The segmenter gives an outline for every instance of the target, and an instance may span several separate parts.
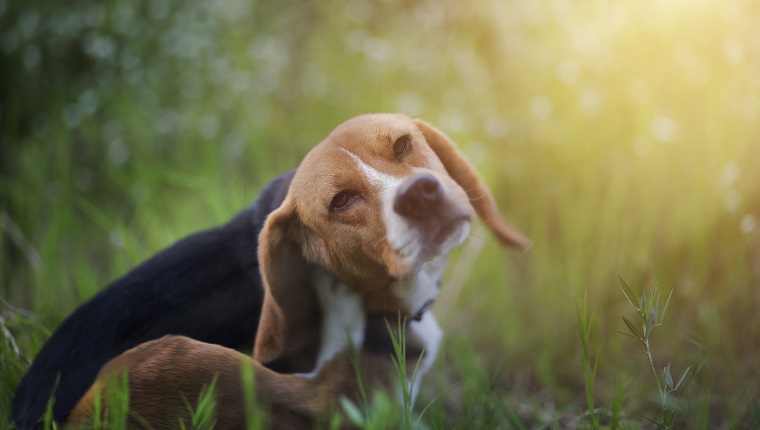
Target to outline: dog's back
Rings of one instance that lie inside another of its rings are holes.
[[[90,386],[103,365],[112,358],[141,343],[170,334],[179,334],[203,341],[237,349],[252,347],[259,320],[263,293],[257,258],[258,235],[268,214],[279,206],[287,191],[294,172],[288,172],[272,181],[262,192],[256,203],[239,214],[227,224],[191,235],[159,253],[107,287],[64,321],[43,347],[22,380],[12,405],[11,418],[19,429],[32,428],[39,421],[51,396],[55,397],[53,411],[56,421],[64,421],[71,409]]]

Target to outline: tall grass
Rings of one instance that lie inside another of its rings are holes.
[[[588,313],[587,297],[585,294],[583,300],[576,299],[576,311],[578,319],[579,335],[585,380],[586,399],[590,421],[590,427],[595,430],[600,429],[600,424],[599,413],[595,406],[595,388],[594,384],[599,360],[599,353],[595,354],[592,362],[590,349],[591,321],[591,317]],[[616,426],[610,426],[614,429]]]
[[[675,426],[676,418],[679,408],[678,402],[702,368],[705,362],[706,358],[697,363],[688,365],[683,371],[678,379],[674,379],[669,361],[660,371],[654,363],[650,338],[654,329],[662,325],[673,291],[669,293],[664,305],[660,308],[660,297],[659,284],[655,282],[649,291],[643,291],[641,296],[637,297],[624,279],[620,277],[621,288],[625,296],[640,318],[640,322],[637,324],[623,316],[622,318],[630,332],[629,336],[639,341],[643,344],[646,355],[655,380],[662,410],[662,419],[657,423],[659,428],[669,429]]]
[[[662,357],[685,364],[701,349],[710,355],[676,419],[688,428],[745,428],[757,421],[760,375],[755,346],[760,338],[760,193],[758,25],[760,10],[752,0],[724,2],[647,0],[639,2],[501,1],[345,2],[148,0],[125,4],[79,0],[63,3],[0,0],[0,296],[11,306],[2,305],[0,406],[5,410],[28,361],[61,320],[110,281],[183,235],[224,221],[250,202],[270,178],[292,167],[336,125],[352,115],[372,111],[398,111],[426,119],[449,134],[480,170],[508,218],[535,241],[527,255],[502,251],[486,233],[472,238],[483,246],[462,247],[451,259],[452,272],[442,290],[457,294],[435,307],[449,339],[435,371],[423,380],[420,405],[444,392],[422,419],[433,428],[573,426],[580,411],[588,410],[587,376],[577,340],[573,299],[587,290],[593,360],[596,345],[602,345],[594,381],[595,408],[606,407],[623,380],[626,388],[619,415],[645,429],[662,411],[660,399],[649,400],[651,365],[639,358],[641,345],[621,335],[628,304],[612,286],[623,272],[632,285],[648,285],[655,279],[677,291],[678,304],[658,330],[653,360],[662,383]]]

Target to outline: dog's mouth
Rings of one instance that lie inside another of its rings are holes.
[[[432,246],[438,247],[444,244],[450,237],[461,229],[463,225],[468,223],[471,221],[471,217],[465,216],[458,216],[449,221],[444,223],[440,228],[433,238],[431,242]]]
[[[465,214],[447,217],[443,220],[432,218],[427,221],[425,225],[419,226],[417,232],[417,237],[409,240],[407,244],[395,250],[403,261],[403,270],[393,274],[398,279],[406,277],[418,270],[422,264],[438,257],[446,255],[454,248],[462,243],[469,234],[469,225],[473,217]]]
[[[423,305],[414,315],[412,319],[416,321],[421,321],[425,313],[427,312],[434,302],[434,301],[435,300],[431,299],[426,302]]]

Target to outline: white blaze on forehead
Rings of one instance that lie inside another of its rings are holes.
[[[362,159],[352,152],[342,147],[339,148],[349,155],[357,164],[359,168],[371,184],[385,190],[391,188],[402,180],[386,173],[381,172],[364,162]]]
[[[386,239],[391,247],[400,253],[404,259],[410,256],[416,256],[419,247],[416,240],[418,233],[410,226],[408,222],[396,213],[393,208],[393,201],[397,190],[404,178],[398,178],[378,170],[364,162],[362,159],[352,152],[344,148],[340,147],[340,149],[349,155],[356,163],[360,170],[364,175],[372,186],[379,190],[379,195],[382,207],[381,210],[383,219],[386,229]]]

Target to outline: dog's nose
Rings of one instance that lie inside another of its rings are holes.
[[[402,216],[409,218],[420,219],[430,216],[442,205],[443,195],[439,182],[433,175],[426,173],[420,173],[401,184],[397,192],[393,207],[395,212]]]

